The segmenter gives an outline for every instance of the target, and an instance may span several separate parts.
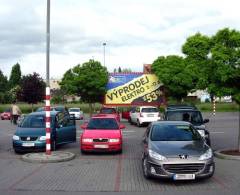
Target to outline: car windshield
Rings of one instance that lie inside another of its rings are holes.
[[[23,128],[45,128],[46,124],[45,123],[45,116],[43,115],[29,115],[25,117],[19,126]],[[53,117],[51,122],[53,125],[54,120],[53,119]]]
[[[116,113],[116,110],[113,108],[102,108],[100,111],[100,113],[105,114],[112,114]]]
[[[71,108],[70,107],[69,112],[80,112],[80,109],[76,108]]]
[[[190,122],[195,125],[198,125],[203,123],[203,121],[201,113],[198,111],[168,111],[167,114],[167,120],[176,121],[186,121]]]
[[[142,108],[141,112],[149,113],[154,112],[158,112],[158,109],[156,108]]]
[[[165,124],[161,124],[159,125],[155,125],[152,127],[151,136],[151,140],[154,141],[188,141],[201,140],[201,137],[199,133],[189,125],[179,125]]]
[[[89,122],[87,128],[88,129],[107,129],[105,130],[119,129],[118,125],[115,119],[111,118],[92,118]]]

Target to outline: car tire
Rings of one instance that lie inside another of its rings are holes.
[[[86,154],[86,151],[85,151],[81,149],[81,154]]]
[[[143,158],[142,162],[142,166],[143,174],[146,179],[151,179],[151,176],[148,170],[147,163],[147,159],[145,158]]]
[[[140,127],[141,127],[141,122],[140,124],[139,120],[137,120],[137,126]]]
[[[130,117],[128,120],[128,121],[132,126],[133,123],[131,119]]]
[[[56,151],[56,142],[57,141],[53,140],[51,146],[51,151]]]

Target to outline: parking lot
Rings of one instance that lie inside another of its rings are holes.
[[[146,127],[141,128],[128,124],[126,120],[121,122],[127,126],[123,131],[124,138],[123,154],[93,154],[81,155],[79,148],[79,137],[81,133],[80,125],[81,121],[77,121],[77,132],[78,142],[60,147],[59,150],[69,151],[75,153],[77,157],[73,160],[68,162],[49,164],[36,164],[24,162],[20,159],[21,155],[14,154],[11,144],[11,141],[15,128],[9,121],[0,121],[0,194],[34,194],[45,194],[64,193],[68,192],[72,194],[133,194],[171,194],[175,193],[182,194],[202,194],[206,193],[211,194],[240,194],[240,165],[239,161],[215,159],[216,165],[216,170],[214,175],[211,179],[196,181],[175,182],[171,181],[147,180],[143,177],[141,165],[141,139]],[[236,147],[239,124],[238,113],[217,113],[215,117],[209,113],[205,113],[205,118],[210,118],[210,122],[207,125],[211,135],[213,150]]]

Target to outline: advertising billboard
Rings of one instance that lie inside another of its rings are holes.
[[[107,86],[107,92],[105,96],[105,104],[108,105],[159,105],[165,103],[164,94],[162,85],[158,79],[155,74],[133,73],[115,73],[109,75],[109,80]]]

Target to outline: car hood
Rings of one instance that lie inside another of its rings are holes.
[[[22,136],[36,136],[34,137],[41,136],[45,136],[46,134],[46,129],[44,128],[22,128],[18,127],[16,131],[15,135]]]
[[[121,137],[121,131],[119,130],[84,130],[83,135],[81,135],[85,138],[117,138]]]
[[[185,154],[193,156],[199,156],[206,152],[209,148],[203,141],[152,141],[150,147],[152,150],[164,156],[169,157],[173,157]]]

